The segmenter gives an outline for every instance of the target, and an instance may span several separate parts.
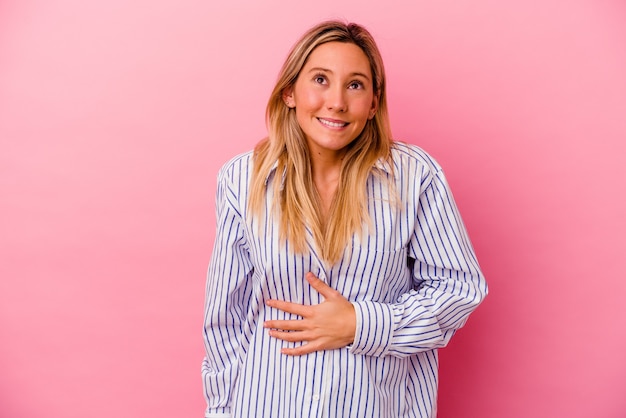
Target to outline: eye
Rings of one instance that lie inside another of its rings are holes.
[[[362,82],[358,81],[354,81],[350,83],[348,87],[350,89],[361,89],[364,87]]]
[[[317,74],[313,77],[313,81],[318,84],[325,84],[326,82],[326,77],[322,74]]]

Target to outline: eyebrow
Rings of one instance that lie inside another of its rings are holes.
[[[332,73],[334,72],[332,70],[320,67],[314,67],[309,70],[309,73],[314,72],[320,72],[318,71]],[[369,81],[370,79],[366,74],[359,72],[354,72],[349,75],[351,76],[359,76],[364,78]]]

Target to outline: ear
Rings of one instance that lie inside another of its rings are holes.
[[[282,98],[288,108],[295,108],[295,101],[293,91],[293,87],[287,87],[289,88],[284,89],[282,93]]]
[[[372,106],[369,113],[368,120],[374,119],[373,118],[378,110],[378,106],[379,100],[378,95],[374,95],[374,97],[372,101]]]

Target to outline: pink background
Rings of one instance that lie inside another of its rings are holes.
[[[323,19],[337,17],[364,23],[376,36],[388,68],[390,105],[395,138],[421,145],[444,165],[490,286],[491,294],[441,355],[440,418],[626,417],[626,316],[624,308],[626,243],[626,7],[625,1],[577,0],[314,1],[104,0],[4,0],[0,10],[0,418],[200,417],[204,408],[200,378],[202,309],[205,274],[214,232],[213,199],[216,171],[228,158],[251,147],[265,134],[264,105],[288,48],[305,29]]]

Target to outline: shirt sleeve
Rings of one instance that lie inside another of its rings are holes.
[[[204,339],[206,354],[202,364],[202,374],[205,396],[207,403],[205,418],[225,418],[230,416],[230,405],[234,388],[238,375],[238,357],[241,349],[242,321],[246,313],[246,307],[250,297],[250,277],[253,270],[240,210],[238,210],[237,195],[232,183],[222,169],[219,175],[216,196],[216,218],[217,222],[215,242],[208,270],[205,296]]]
[[[413,275],[413,288],[394,303],[389,304],[372,301],[354,301],[357,323],[355,339],[350,349],[354,354],[377,356],[391,355],[401,357],[446,346],[456,331],[465,324],[470,314],[487,295],[488,289],[474,252],[443,173],[438,171],[419,196],[419,203],[417,207],[417,221],[407,248],[408,265]]]

